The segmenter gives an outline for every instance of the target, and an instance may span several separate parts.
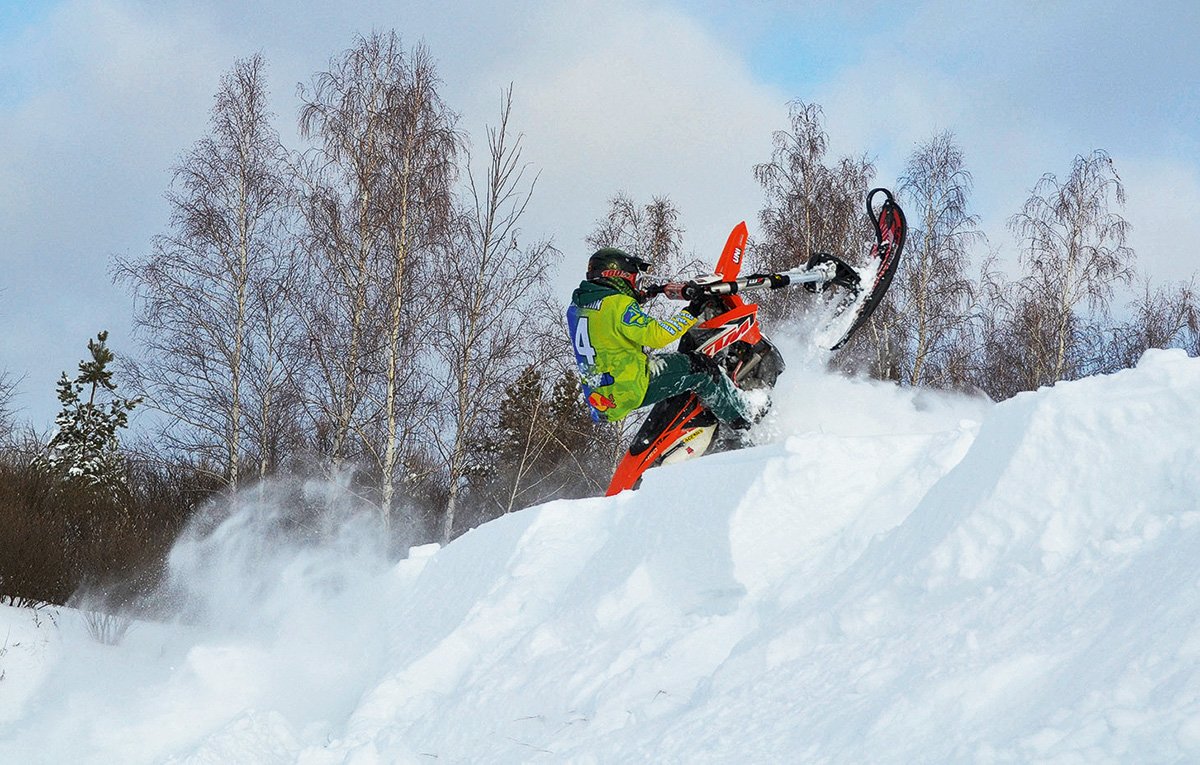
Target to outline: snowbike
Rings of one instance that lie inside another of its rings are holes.
[[[681,284],[652,285],[649,294],[663,294],[672,299],[703,300],[706,304],[699,321],[680,340],[679,351],[709,355],[727,372],[737,387],[744,390],[771,389],[786,366],[781,355],[760,330],[756,305],[741,296],[757,291],[799,285],[830,298],[826,320],[817,332],[817,341],[832,352],[842,347],[870,317],[891,285],[904,244],[906,225],[904,214],[889,190],[879,187],[867,193],[866,210],[875,227],[876,239],[866,265],[858,268],[828,253],[813,254],[804,266],[784,272],[739,277],[749,231],[744,221],[732,230],[713,273]],[[737,437],[708,410],[694,393],[685,393],[654,404],[617,468],[605,495],[611,496],[636,486],[646,469],[698,457],[711,449],[722,450],[735,447]],[[872,201],[880,193],[885,198],[877,213]]]

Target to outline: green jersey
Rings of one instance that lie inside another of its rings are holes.
[[[649,381],[648,358],[643,348],[659,349],[677,340],[698,320],[682,309],[668,319],[658,320],[645,313],[635,299],[611,287],[585,280],[574,292],[567,313],[567,323],[588,402],[595,417],[617,422],[642,405]]]

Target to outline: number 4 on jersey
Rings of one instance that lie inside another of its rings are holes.
[[[574,320],[573,335],[574,349],[577,356],[577,360],[585,364],[589,371],[595,362],[596,352],[591,344],[588,329],[588,317],[572,316]]]

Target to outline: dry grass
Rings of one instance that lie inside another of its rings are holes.
[[[139,596],[157,584],[168,551],[196,505],[209,493],[189,471],[133,468],[128,488],[111,494],[61,480],[31,466],[27,455],[11,451],[0,454],[0,598],[15,605],[66,604],[76,593],[87,592],[87,602],[102,618],[103,635],[119,639],[119,623],[110,620],[135,604]]]

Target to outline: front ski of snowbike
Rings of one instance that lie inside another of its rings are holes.
[[[734,228],[718,261],[715,273],[680,285],[661,285],[656,291],[681,299],[707,301],[701,319],[679,342],[680,352],[703,353],[713,358],[740,390],[771,389],[786,366],[777,349],[762,334],[758,324],[757,305],[746,301],[741,295],[767,289],[778,289],[799,284],[830,299],[825,325],[819,330],[829,351],[839,350],[870,317],[889,288],[903,248],[906,231],[905,216],[888,189],[876,188],[867,194],[867,212],[874,225],[876,240],[864,267],[857,268],[830,254],[814,254],[803,267],[784,272],[738,278],[749,232],[744,221]],[[605,494],[611,496],[636,486],[646,469],[698,457],[711,450],[735,449],[739,440],[690,392],[655,403],[618,466]],[[880,193],[886,197],[877,214],[871,201]]]

